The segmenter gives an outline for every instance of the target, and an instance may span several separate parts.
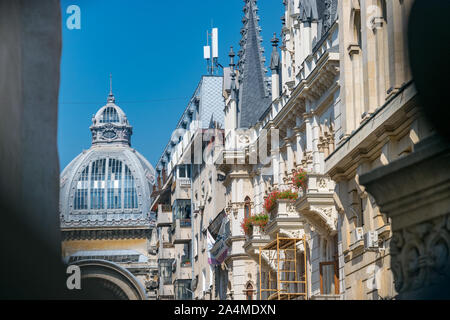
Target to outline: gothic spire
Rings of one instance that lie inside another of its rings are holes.
[[[258,22],[259,20],[257,4],[257,0],[244,0],[245,4],[243,9],[244,15],[242,20],[243,24],[241,31],[240,50],[238,54],[239,58],[238,69],[239,67],[239,108],[240,116],[239,127],[243,128],[250,127],[256,123],[264,112],[269,106],[271,102],[270,91],[267,84],[264,53],[264,49],[261,45],[262,39],[260,35],[261,29]]]
[[[278,46],[279,40],[276,36],[276,34],[275,32],[271,41],[273,48],[271,56],[270,67],[273,73],[274,72],[279,72],[280,64],[280,56],[277,48]]]

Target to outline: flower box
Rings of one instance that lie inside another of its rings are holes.
[[[263,231],[269,220],[269,216],[266,214],[258,214],[260,215],[255,215],[248,217],[245,218],[242,223],[241,226],[244,232],[247,236],[250,236],[254,234],[254,232],[258,232]]]
[[[264,207],[266,211],[266,212],[270,213],[271,212],[277,207],[277,203],[281,200],[288,200],[291,202],[295,201],[298,197],[298,193],[290,190],[280,192],[280,191],[276,190],[274,192],[273,190],[265,200]]]

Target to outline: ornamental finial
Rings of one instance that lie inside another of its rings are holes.
[[[107,101],[109,103],[113,103],[115,102],[115,98],[112,92],[112,76],[111,72],[109,76],[110,78],[110,90],[109,95]]]

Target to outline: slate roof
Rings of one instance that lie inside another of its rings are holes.
[[[204,76],[202,79],[200,95],[200,109],[201,125],[203,129],[210,128],[212,122],[217,122],[222,128],[224,125],[224,112],[225,104],[222,91],[223,85],[223,77],[211,76]]]
[[[319,24],[318,31],[321,37],[328,31],[332,24],[336,21],[337,17],[337,8],[338,0],[300,0],[299,4],[300,14],[299,19],[304,22],[309,21],[317,21]],[[317,39],[318,42],[321,39]]]
[[[266,72],[264,64],[265,60],[263,56],[264,51],[261,45],[262,40],[260,34],[260,28],[258,22],[259,18],[257,14],[258,9],[256,4],[257,0],[245,0],[244,10],[243,27],[241,30],[242,38],[240,42],[239,61],[238,65],[239,71],[239,100],[238,104],[239,112],[239,128],[248,128],[254,125],[271,103],[271,96],[268,83],[265,74]]]

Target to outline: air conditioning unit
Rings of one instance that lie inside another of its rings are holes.
[[[365,248],[367,250],[376,250],[376,252],[379,248],[378,239],[378,235],[377,231],[369,231],[371,232],[367,232],[364,236],[364,240]]]
[[[364,239],[364,231],[362,227],[358,227],[353,230],[352,229],[351,236],[351,243],[353,244],[358,242]]]

